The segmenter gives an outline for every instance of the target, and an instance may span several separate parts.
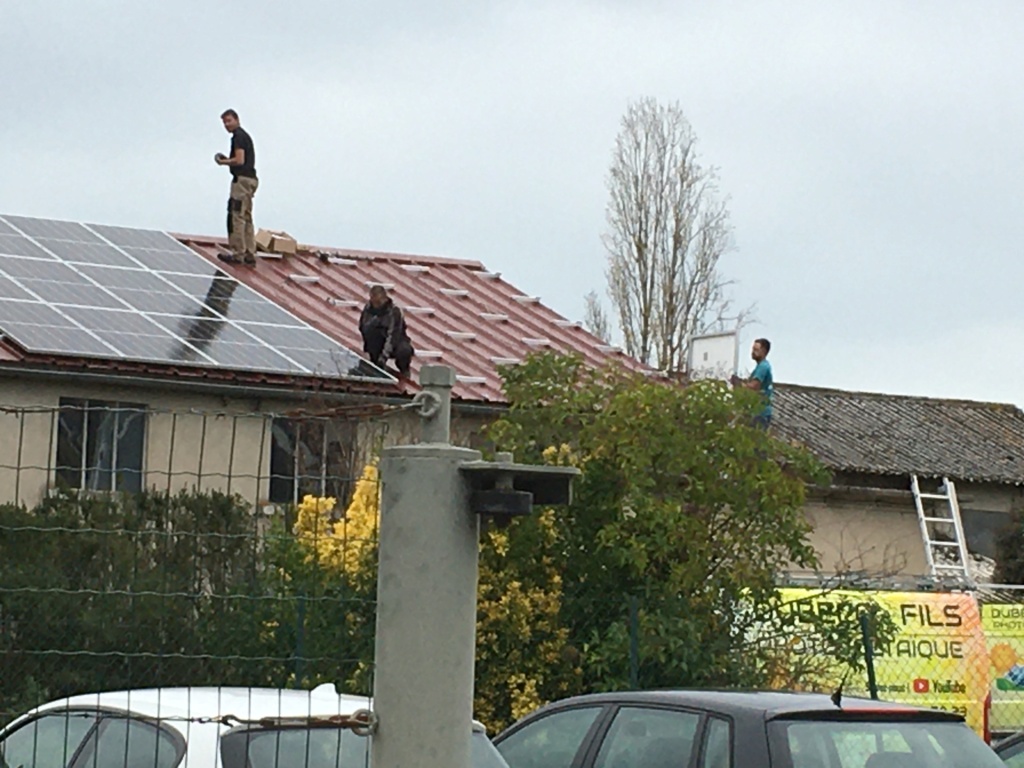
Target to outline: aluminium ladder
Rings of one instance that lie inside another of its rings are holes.
[[[938,493],[922,493],[917,474],[911,474],[911,486],[925,550],[930,576],[952,575],[970,583],[972,579],[969,568],[969,558],[959,505],[954,484],[949,478],[944,477]],[[945,502],[938,510],[925,510],[925,501]],[[952,532],[951,538],[937,538],[936,527]],[[940,512],[944,508],[948,514]]]

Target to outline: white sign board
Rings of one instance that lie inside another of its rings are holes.
[[[691,341],[688,360],[688,377],[692,380],[713,378],[727,380],[736,373],[738,365],[738,335],[735,331],[693,337]]]

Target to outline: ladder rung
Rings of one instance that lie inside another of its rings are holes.
[[[960,565],[943,565],[937,564],[933,566],[935,570],[953,570],[962,572],[967,573],[968,569],[964,566]]]
[[[952,498],[950,496],[942,494],[920,493],[918,495],[920,499],[943,500],[949,500]]]
[[[951,524],[955,523],[955,518],[929,517],[923,518],[926,522],[935,523],[942,523]]]
[[[959,548],[959,543],[955,542],[947,542],[943,541],[929,540],[928,542],[929,546],[938,547],[950,547]]]

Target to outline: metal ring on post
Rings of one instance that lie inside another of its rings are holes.
[[[427,391],[420,391],[415,394],[411,401],[406,407],[411,408],[417,408],[422,419],[430,419],[437,415],[441,407],[441,399],[437,394]]]

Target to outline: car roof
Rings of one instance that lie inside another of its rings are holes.
[[[604,693],[579,696],[557,702],[561,706],[571,703],[629,703],[662,704],[703,709],[723,714],[762,713],[768,718],[792,716],[800,714],[846,712],[852,714],[878,714],[888,716],[904,715],[917,717],[934,715],[934,719],[959,720],[959,716],[946,712],[924,709],[901,704],[843,695],[840,708],[833,704],[830,694],[797,692],[767,691],[718,690],[700,689],[696,690],[654,690]]]
[[[130,711],[146,717],[159,718],[212,718],[230,715],[243,720],[273,717],[294,717],[350,714],[360,709],[369,708],[371,698],[337,693],[333,684],[325,684],[309,690],[235,687],[175,687],[127,690],[82,694],[46,703],[34,710],[40,711],[73,707],[104,708]]]
[[[241,721],[269,718],[298,718],[310,716],[347,715],[362,709],[372,709],[372,697],[337,693],[333,684],[327,683],[310,690],[243,687],[174,687],[126,690],[82,694],[48,702],[37,707],[28,714],[67,708],[98,708],[120,710],[155,719],[201,719],[222,718],[229,715]],[[472,730],[486,734],[486,729],[480,721],[472,720]]]

